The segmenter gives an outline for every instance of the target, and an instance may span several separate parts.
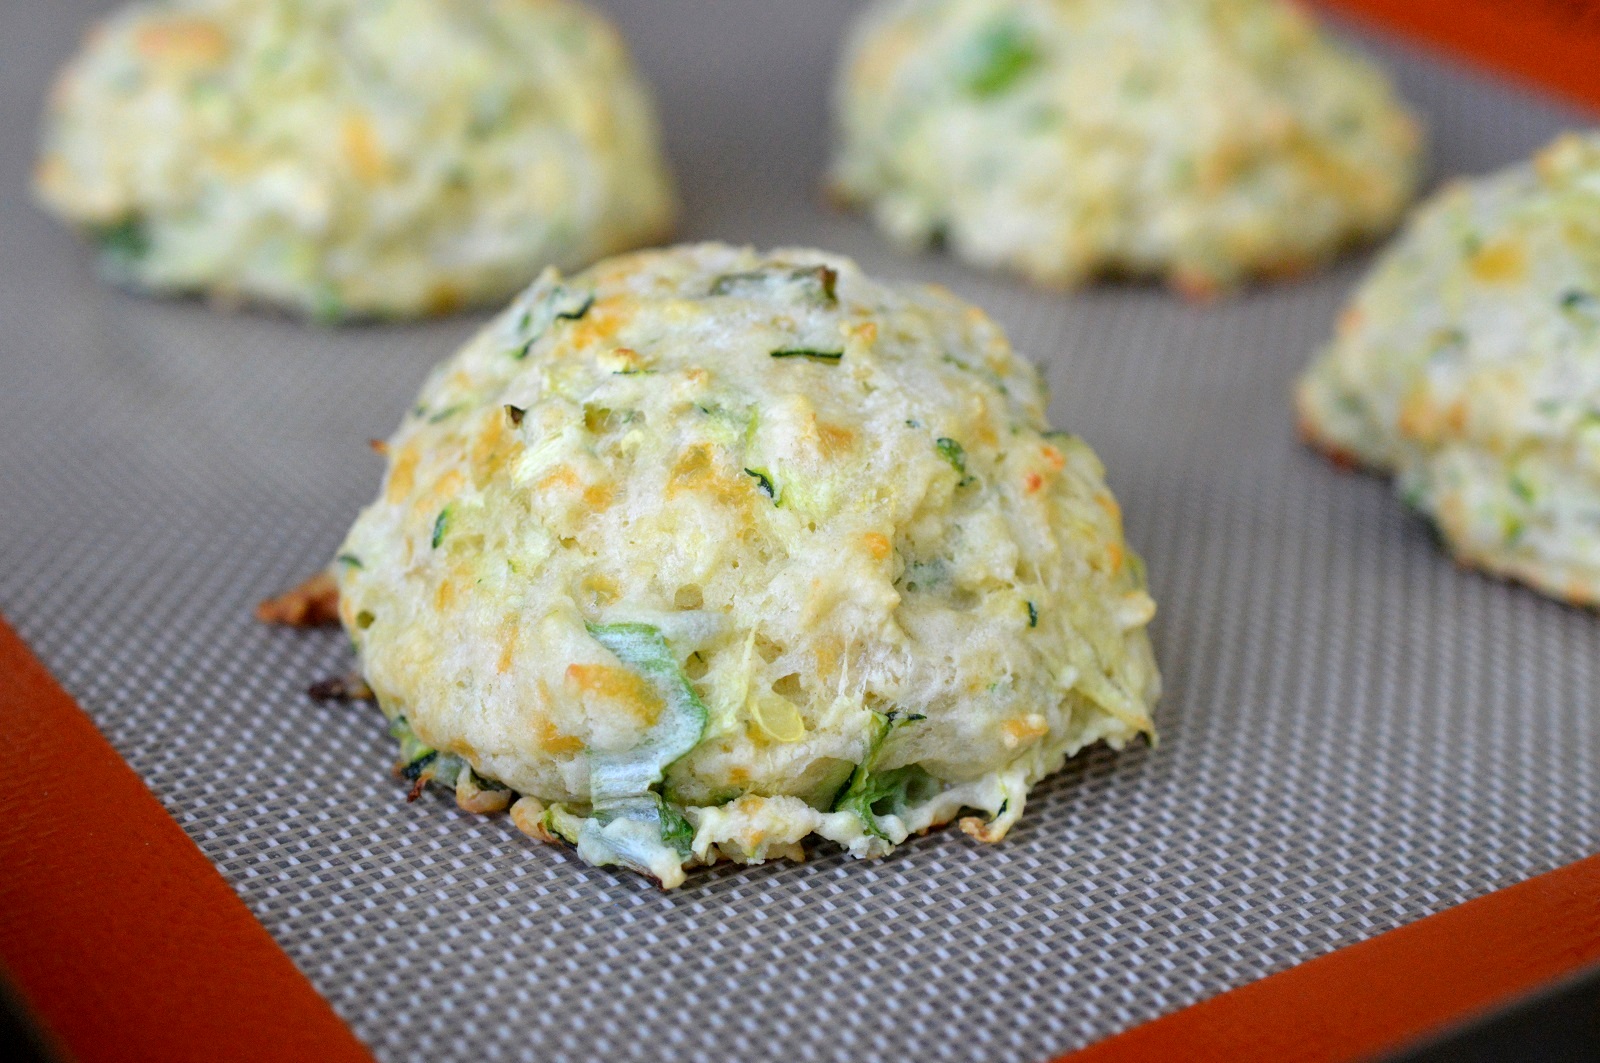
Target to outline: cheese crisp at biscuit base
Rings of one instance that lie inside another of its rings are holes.
[[[1298,401],[1303,431],[1314,443],[1345,461],[1395,473],[1405,501],[1433,521],[1461,561],[1525,582],[1569,602],[1600,605],[1600,135],[1563,135],[1531,161],[1479,180],[1455,183],[1429,201],[1364,281],[1340,321],[1337,337],[1299,382]]]
[[[148,0],[125,7],[99,25],[56,83],[34,184],[44,205],[94,238],[108,278],[143,290],[272,303],[324,320],[415,316],[508,299],[545,265],[570,267],[663,238],[672,225],[673,197],[646,91],[615,31],[603,18],[573,0]]]
[[[1189,294],[1206,295],[1250,277],[1300,271],[1351,243],[1387,232],[1412,195],[1419,161],[1419,131],[1380,72],[1323,35],[1305,14],[1281,0],[877,0],[868,6],[848,45],[836,88],[837,146],[831,186],[841,200],[865,207],[894,240],[913,249],[941,242],[973,264],[1015,272],[1046,286],[1071,286],[1105,274],[1162,278]]]
[[[505,808],[528,834],[571,843],[588,863],[625,866],[675,886],[695,864],[800,857],[811,834],[871,857],[957,816],[970,835],[997,842],[1022,813],[1031,786],[1084,746],[1150,735],[1159,679],[1145,629],[1155,610],[1097,458],[1080,438],[1048,428],[1040,379],[984,313],[937,289],[880,285],[841,257],[801,248],[762,253],[709,244],[617,257],[570,278],[550,270],[434,375],[390,442],[382,495],[355,521],[336,563],[342,621],[357,646],[364,675],[401,740],[405,776],[448,786],[472,810]]]

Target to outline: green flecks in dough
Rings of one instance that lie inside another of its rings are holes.
[[[887,713],[875,713],[867,752],[832,803],[833,811],[853,811],[869,834],[888,841],[888,836],[876,820],[879,815],[901,815],[908,807],[926,801],[944,786],[917,765],[909,765],[886,772],[878,772],[873,769],[889,737],[896,728],[925,719],[923,714],[902,715],[891,710]]]
[[[139,217],[131,215],[116,223],[94,230],[92,235],[102,254],[104,260],[115,269],[124,269],[131,267],[148,254],[151,247],[149,237],[144,222]]]
[[[968,56],[964,86],[970,94],[981,99],[997,96],[1011,89],[1041,61],[1041,54],[1033,36],[1014,22],[1001,22],[990,26],[974,41]]]
[[[770,474],[764,469],[756,469],[746,468],[742,470],[757,481],[758,489],[776,504],[779,504],[779,497]]]
[[[783,348],[771,351],[771,357],[777,359],[800,358],[830,363],[836,363],[842,360],[844,351],[832,351],[809,348]]]
[[[966,486],[974,482],[974,477],[968,474],[966,466],[964,449],[958,441],[948,437],[940,437],[935,441],[936,448],[940,454],[956,471],[961,476],[957,486]]]

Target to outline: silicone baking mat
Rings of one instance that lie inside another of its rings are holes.
[[[327,331],[273,316],[126,297],[96,282],[85,250],[26,201],[33,133],[51,72],[103,4],[7,0],[0,54],[0,608],[326,998],[381,1059],[642,1058],[1047,1058],[1181,1006],[1600,850],[1596,617],[1453,567],[1379,480],[1339,472],[1295,443],[1287,391],[1368,260],[1357,255],[1324,275],[1201,307],[1134,285],[1064,296],[1033,292],[941,259],[896,257],[861,220],[827,213],[814,193],[826,146],[827,81],[853,2],[610,2],[658,93],[685,203],[683,237],[830,246],[884,277],[940,282],[989,309],[1051,380],[1054,422],[1086,437],[1103,457],[1162,609],[1153,629],[1166,681],[1159,748],[1085,754],[1037,790],[1023,821],[998,848],[937,832],[878,862],[855,862],[824,846],[804,865],[704,871],[671,895],[523,838],[503,819],[471,818],[437,795],[406,805],[377,711],[314,705],[303,688],[349,664],[340,634],[263,629],[250,618],[252,603],[323,564],[382,471],[364,441],[389,433],[429,366],[466,338],[481,319]],[[1522,156],[1582,115],[1398,46],[1364,37],[1429,123],[1435,174],[1484,171]]]

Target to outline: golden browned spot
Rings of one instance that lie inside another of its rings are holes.
[[[354,112],[346,116],[341,126],[341,147],[346,161],[357,180],[364,184],[376,184],[382,179],[389,166],[376,131],[366,116]]]
[[[613,500],[615,494],[609,485],[597,483],[589,486],[584,491],[582,496],[586,504],[598,511],[608,508]]]
[[[995,827],[976,816],[969,816],[958,819],[958,829],[977,840],[989,844],[993,844],[1003,840],[1006,831],[1001,828]]]
[[[496,667],[497,673],[504,674],[510,671],[514,661],[518,638],[519,627],[515,617],[508,617],[501,625],[499,633],[500,637],[500,650]]]
[[[368,444],[369,448],[374,452],[385,457],[389,454],[389,445],[385,440],[377,439],[369,439]]]
[[[1122,518],[1120,507],[1115,498],[1107,491],[1101,491],[1094,496],[1096,502],[1116,526],[1120,527]]]
[[[539,724],[539,733],[540,743],[547,752],[560,755],[565,754],[574,754],[582,751],[584,747],[582,740],[575,736],[565,734],[548,719],[540,719]]]
[[[1477,279],[1486,283],[1511,283],[1521,280],[1526,274],[1526,252],[1521,243],[1511,240],[1503,240],[1486,245],[1468,260],[1468,271]]]
[[[1302,435],[1307,443],[1320,450],[1330,461],[1335,467],[1344,472],[1353,472],[1361,470],[1364,464],[1362,460],[1355,452],[1342,448],[1330,443],[1325,443],[1308,433]]]
[[[36,187],[43,189],[59,189],[69,176],[70,171],[65,162],[59,155],[50,154],[40,158],[35,165],[33,176]]]
[[[496,464],[497,453],[501,450],[508,437],[508,426],[506,417],[497,416],[488,418],[474,437],[468,457],[469,464],[473,470],[473,479],[478,482],[485,478],[486,467]]]
[[[1036,714],[1030,714],[1009,719],[1002,724],[1002,732],[1008,746],[1017,746],[1027,741],[1045,736],[1049,731],[1048,724],[1043,716]]]
[[[829,635],[819,638],[815,650],[815,661],[818,675],[823,678],[831,677],[835,674],[844,650],[844,643],[838,635]],[[798,696],[800,690],[793,692]]]
[[[334,602],[336,610],[336,620],[348,630],[355,629],[357,625],[357,619],[361,612],[359,607],[351,595],[339,595]]]
[[[668,498],[674,498],[684,492],[694,492],[708,495],[732,511],[731,517],[748,525],[753,500],[764,497],[751,488],[755,481],[742,473],[732,476],[716,465],[716,454],[711,444],[697,444],[687,448],[679,454],[670,471],[666,493]]]
[[[1458,536],[1467,523],[1467,511],[1465,502],[1459,494],[1443,494],[1439,499],[1435,512],[1440,525],[1453,536]]]
[[[456,599],[456,583],[447,577],[440,581],[436,588],[434,605],[437,610],[441,612],[447,611],[453,607]]]
[[[1198,184],[1207,191],[1216,192],[1232,184],[1237,174],[1252,161],[1252,146],[1235,139],[1220,142],[1215,149],[1196,160],[1195,177]]]
[[[1552,181],[1558,178],[1562,169],[1572,157],[1574,153],[1583,151],[1582,141],[1576,134],[1568,132],[1562,134],[1535,155],[1533,161],[1535,169],[1542,178],[1548,181]]]
[[[153,62],[196,65],[210,65],[221,61],[228,54],[228,40],[220,29],[212,23],[198,18],[180,18],[150,24],[140,27],[135,36],[135,48],[140,56]]]
[[[985,411],[983,418],[977,422],[971,433],[972,439],[985,446],[996,446],[999,441],[992,422]]]
[[[811,435],[822,455],[828,458],[833,458],[847,451],[853,446],[855,434],[851,429],[822,422],[813,414],[810,421]]]
[[[1221,294],[1223,286],[1216,278],[1192,269],[1178,268],[1169,278],[1169,286],[1183,298],[1192,303],[1207,303],[1215,301]]]
[[[856,92],[877,95],[886,89],[908,55],[912,54],[918,45],[916,37],[906,29],[897,29],[877,37],[872,48],[862,50],[856,57],[850,69],[849,79]]]
[[[470,772],[463,772],[458,778],[455,796],[458,806],[464,811],[477,814],[490,814],[504,810],[510,803],[512,794],[508,791],[479,789],[476,785]]]
[[[474,485],[481,488],[500,475],[523,448],[520,437],[506,416],[489,417],[475,437],[469,455],[469,465]]]
[[[459,288],[448,282],[441,281],[435,284],[428,292],[424,300],[425,312],[434,315],[447,315],[460,310],[465,304],[465,297]]]
[[[1316,259],[1308,255],[1285,253],[1259,263],[1256,272],[1262,279],[1280,281],[1292,280],[1307,275],[1316,264]]]
[[[685,449],[678,457],[671,469],[667,491],[668,497],[673,497],[682,491],[697,489],[709,480],[713,471],[711,447],[707,444],[698,444]]]
[[[234,143],[222,143],[211,145],[206,154],[218,171],[234,175],[243,176],[258,168],[259,154],[246,145]]]
[[[1419,388],[1411,393],[1402,404],[1397,420],[1397,427],[1401,435],[1422,442],[1436,441],[1442,433],[1445,417],[1439,407],[1435,405],[1427,390]]]
[[[553,467],[536,485],[537,490],[546,491],[556,488],[578,489],[581,485],[581,481],[575,471],[570,466],[564,464]]]
[[[822,204],[825,208],[837,211],[846,211],[852,209],[857,203],[857,198],[850,189],[846,188],[836,181],[829,180],[819,191]]]
[[[732,786],[739,787],[748,785],[751,780],[751,775],[749,770],[742,766],[735,766],[728,771],[727,776],[728,783]]]
[[[510,818],[514,826],[524,834],[547,844],[560,844],[562,840],[548,830],[544,825],[543,818],[545,806],[535,798],[523,796],[510,806]]]
[[[647,368],[646,360],[634,349],[618,346],[605,353],[598,359],[602,368],[609,372],[618,374],[637,373]]]
[[[604,664],[571,664],[566,671],[566,679],[584,695],[599,698],[620,708],[644,726],[654,725],[664,706],[661,698],[647,682],[631,670]]]
[[[1107,543],[1105,551],[1105,564],[1107,571],[1114,573],[1122,569],[1125,559],[1125,550],[1122,542],[1112,540]]]
[[[1042,475],[1035,471],[1030,471],[1025,474],[1023,481],[1024,488],[1026,493],[1036,493],[1043,487],[1044,479]]]
[[[1375,181],[1369,170],[1351,163],[1346,157],[1310,135],[1306,129],[1297,127],[1291,130],[1288,137],[1291,153],[1325,187],[1333,190],[1336,195],[1355,204],[1365,204],[1371,209],[1380,209],[1386,204],[1388,183]],[[1290,269],[1296,268],[1293,256],[1281,257],[1272,265]]]
[[[335,623],[339,618],[340,598],[336,581],[331,573],[325,571],[318,573],[287,592],[259,603],[255,611],[256,618],[263,622],[299,627],[310,627]]]
[[[889,539],[881,533],[871,532],[862,536],[862,541],[870,555],[876,560],[883,560],[888,557],[891,549],[891,544]]]
[[[419,501],[418,505],[427,510],[425,514],[430,524],[437,517],[437,509],[457,496],[466,483],[464,474],[459,469],[450,469],[438,478]]]
[[[1062,452],[1052,445],[1046,444],[1041,447],[1041,454],[1047,465],[1054,470],[1059,471],[1065,467],[1066,460]]]
[[[570,341],[573,348],[608,344],[631,318],[633,313],[628,296],[607,296],[596,300],[584,317],[571,324]]]
[[[421,457],[417,444],[413,441],[404,445],[391,466],[384,493],[385,501],[392,504],[399,502],[411,494],[414,488],[416,468]]]
[[[876,342],[878,335],[878,327],[875,322],[867,321],[856,325],[851,328],[851,333],[863,346],[870,346]]]
[[[423,547],[427,548],[439,528],[440,514],[458,498],[467,482],[463,473],[456,469],[450,469],[438,477],[432,484],[412,498],[407,518],[418,532],[418,537]]]

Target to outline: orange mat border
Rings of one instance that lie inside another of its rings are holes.
[[[1466,59],[1471,64],[1510,74],[1524,83],[1593,108],[1600,108],[1600,3],[1595,0],[1315,0],[1313,5],[1357,18],[1382,31],[1393,32]]]
[[[1338,950],[1141,1025],[1061,1059],[1057,1063],[1128,1063],[1171,1060],[1199,1063],[1316,1063],[1370,1058],[1469,1019],[1600,961],[1600,855],[1596,855]]]
[[[215,1061],[317,1060],[321,1063],[372,1063],[369,1054],[227,885],[223,878],[9,626],[0,616],[0,734],[14,757],[0,779],[0,964],[56,1046],[79,1063],[134,1060]]]
[[[0,617],[0,734],[30,754],[25,770],[0,775],[0,961],[52,1036],[78,1060],[211,1060],[224,1045],[228,1059],[244,1061],[315,1058],[328,1063],[368,1063],[370,1057],[66,692]],[[1307,1063],[1365,1058],[1481,1012],[1600,960],[1600,859],[1597,855],[1315,959],[1133,1029],[1060,1059],[1060,1063],[1124,1063],[1180,1059],[1194,1063]]]
[[[1147,1060],[1224,1061],[1228,1063],[1306,1063],[1369,1058],[1483,1013],[1600,961],[1600,859],[1597,855],[1339,950],[1168,1015],[1061,1058],[1058,1063],[1128,1063]],[[1590,107],[1600,107],[1600,3],[1595,0],[1315,0],[1317,5],[1422,42]]]

